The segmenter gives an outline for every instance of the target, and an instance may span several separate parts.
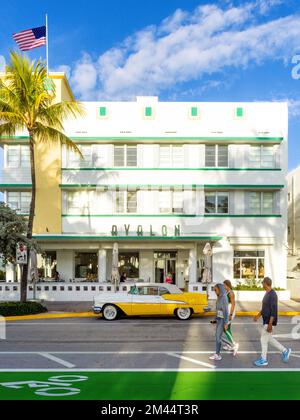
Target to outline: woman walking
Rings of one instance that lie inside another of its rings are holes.
[[[229,321],[228,301],[226,292],[225,288],[223,284],[220,283],[215,286],[214,290],[217,296],[216,311],[216,317],[215,321],[211,321],[211,323],[216,324],[216,350],[215,354],[209,357],[209,359],[214,361],[218,361],[222,360],[221,352],[222,340],[223,333],[227,330]]]
[[[234,318],[235,317],[236,307],[235,295],[233,290],[232,285],[230,280],[225,280],[224,282],[224,286],[226,291],[228,303],[229,319],[228,327],[226,331],[224,331],[225,335],[224,337],[223,335],[222,341],[224,345],[223,349],[229,351],[233,351],[233,355],[236,356],[239,348],[239,344],[234,341],[231,329],[231,325]]]

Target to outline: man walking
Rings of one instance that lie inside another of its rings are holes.
[[[254,321],[257,322],[261,316],[263,320],[263,327],[261,333],[261,343],[262,349],[261,358],[254,362],[254,365],[258,367],[264,366],[268,366],[267,356],[268,348],[269,343],[281,352],[283,362],[288,363],[291,352],[290,348],[286,348],[277,341],[273,336],[273,332],[274,328],[277,324],[278,320],[278,298],[276,292],[272,288],[272,280],[268,277],[263,278],[263,287],[266,293],[263,299],[262,306],[262,310],[254,317]]]

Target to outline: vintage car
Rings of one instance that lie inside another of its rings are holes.
[[[158,315],[173,315],[182,320],[188,320],[194,314],[199,314],[204,313],[204,309],[207,305],[207,297],[205,293],[187,292],[181,291],[176,285],[164,283],[136,283],[131,288],[129,292],[109,292],[100,294],[94,297],[94,301],[93,310],[95,314],[101,314],[105,320],[112,321],[116,319],[121,315],[129,316]]]

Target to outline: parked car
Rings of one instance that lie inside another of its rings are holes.
[[[137,283],[131,287],[130,292],[110,292],[98,294],[94,299],[93,310],[95,314],[102,314],[103,318],[108,321],[112,321],[116,319],[121,315],[130,316],[141,315],[173,315],[182,320],[188,320],[194,314],[199,314],[204,313],[204,309],[207,305],[207,293],[185,292],[181,291],[176,285],[164,283]]]

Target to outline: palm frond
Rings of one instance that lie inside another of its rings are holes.
[[[37,122],[34,129],[34,134],[33,132],[35,142],[40,141],[46,143],[56,142],[60,142],[62,145],[66,145],[67,148],[72,150],[76,152],[83,158],[82,154],[76,143],[72,141],[69,137],[59,130],[50,126],[45,125],[39,122]]]

